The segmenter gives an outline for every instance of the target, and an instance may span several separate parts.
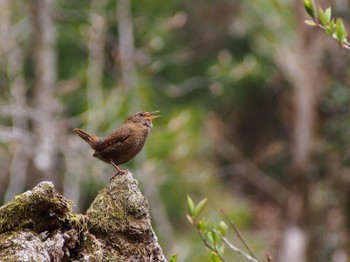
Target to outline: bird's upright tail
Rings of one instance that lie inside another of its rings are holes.
[[[97,143],[98,145],[101,141],[101,139],[97,136],[93,134],[90,134],[78,128],[74,128],[73,131],[77,134],[88,143],[94,149],[96,149]]]

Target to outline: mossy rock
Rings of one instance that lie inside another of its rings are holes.
[[[73,202],[55,192],[53,184],[49,182],[42,182],[32,189],[14,198],[14,200],[0,208],[0,261],[92,261],[166,261],[161,248],[157,242],[157,238],[151,226],[148,202],[138,189],[137,182],[130,173],[124,175],[116,176],[107,187],[101,190],[85,215],[73,213]]]

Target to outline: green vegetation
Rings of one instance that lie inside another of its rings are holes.
[[[71,132],[75,126],[104,137],[112,132],[131,112],[160,110],[161,118],[156,119],[143,151],[136,159],[124,165],[134,173],[144,194],[149,200],[153,223],[163,249],[169,258],[176,252],[179,261],[210,261],[198,233],[186,220],[187,194],[193,199],[189,212],[190,217],[198,219],[202,216],[214,223],[208,229],[213,240],[216,233],[220,235],[220,210],[224,210],[247,239],[257,257],[264,260],[267,252],[274,257],[287,255],[288,248],[284,246],[289,227],[294,226],[305,234],[307,246],[299,252],[310,261],[332,260],[336,254],[344,254],[349,245],[348,228],[350,195],[348,191],[350,106],[349,83],[349,56],[343,48],[327,42],[330,37],[315,28],[321,28],[344,47],[348,47],[348,8],[338,3],[330,7],[320,7],[310,0],[297,4],[287,1],[270,0],[238,1],[130,1],[93,0],[89,1],[58,0],[52,6],[46,1],[5,1],[0,11],[0,161],[0,199],[3,204],[43,180],[53,181],[56,189],[74,202],[79,212],[85,212],[96,196],[114,174],[112,167],[93,158],[91,149]],[[204,201],[198,208],[197,200],[208,198],[208,207]],[[128,21],[132,24],[132,34],[128,30]],[[320,238],[319,234],[337,239]],[[284,261],[298,261],[288,257]],[[304,22],[309,15],[308,25]]]

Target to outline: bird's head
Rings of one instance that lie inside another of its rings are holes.
[[[126,121],[126,122],[130,122],[137,123],[141,124],[147,127],[147,128],[151,128],[153,125],[151,120],[159,117],[161,116],[156,114],[160,111],[153,111],[151,112],[138,112],[131,115]]]

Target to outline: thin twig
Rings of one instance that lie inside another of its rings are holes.
[[[220,258],[223,262],[226,262],[225,258],[220,254],[216,247],[211,246],[207,241],[204,235],[200,230],[197,224],[195,223],[194,225],[198,231],[203,242],[205,246],[216,253]]]
[[[350,49],[350,44],[348,40],[346,38],[343,43],[339,42],[338,38],[337,40],[333,35],[332,38],[340,43],[342,47],[347,48],[345,49]],[[322,25],[318,23],[315,22],[318,28],[320,28],[324,30],[325,32],[326,30],[326,28]]]
[[[343,48],[350,50],[350,43],[346,38],[342,44],[337,38],[336,39],[333,35],[331,36],[334,40],[338,41]],[[313,19],[314,22],[317,27],[322,29],[322,30],[326,31],[326,27],[321,24],[317,21],[315,20],[317,19]]]
[[[227,220],[230,224],[234,230],[237,236],[241,241],[249,252],[251,256],[257,260],[257,258],[251,249],[248,244],[240,233],[236,225],[235,224],[222,209],[221,211],[222,213]]]
[[[229,241],[226,237],[222,237],[222,240],[233,250],[237,253],[243,256],[248,260],[254,262],[259,262],[258,259],[257,259],[253,257],[248,254],[245,253],[245,252],[238,248],[230,242]]]
[[[247,179],[256,186],[263,192],[269,195],[276,200],[279,205],[283,206],[285,202],[288,198],[289,193],[287,189],[280,183],[267,174],[263,171],[251,160],[246,156],[233,144],[224,138],[216,139],[216,141],[214,137],[216,151],[220,154],[221,157],[232,163],[240,162],[244,174],[244,178]],[[236,172],[234,173],[240,175],[240,172]],[[233,165],[229,165],[231,168]],[[236,164],[234,166],[238,165]]]
[[[270,254],[266,254],[267,258],[267,260],[268,262],[272,262],[272,256]]]

